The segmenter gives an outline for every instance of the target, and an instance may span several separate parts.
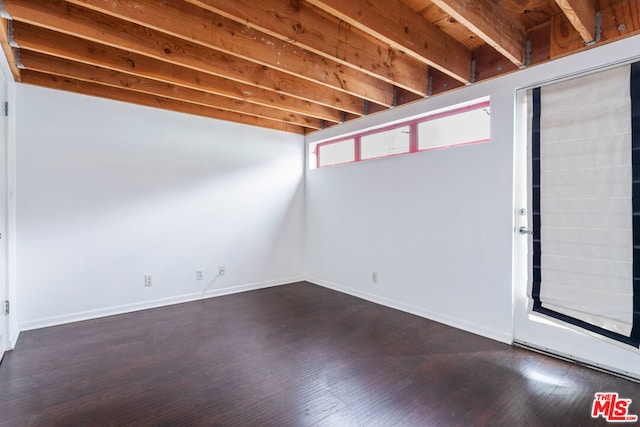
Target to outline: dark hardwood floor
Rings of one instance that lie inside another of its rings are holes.
[[[15,351],[7,353],[0,367],[0,425],[85,426],[467,426],[562,426],[607,425],[602,418],[595,420],[589,416],[595,392],[613,391],[633,400],[629,412],[640,415],[640,384],[500,343],[311,284],[300,283],[27,332],[22,334]]]

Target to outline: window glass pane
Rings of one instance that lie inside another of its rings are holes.
[[[409,126],[405,126],[361,137],[361,159],[368,159],[404,153],[408,153],[410,149],[410,130]]]
[[[355,143],[353,139],[318,146],[319,167],[355,161]]]
[[[441,147],[472,142],[477,142],[488,141],[490,134],[490,125],[489,106],[452,115],[425,121],[418,124],[418,149],[422,150],[437,147]]]

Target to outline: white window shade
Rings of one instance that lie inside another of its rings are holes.
[[[531,111],[532,136],[533,249],[534,278],[531,291],[533,309],[614,339],[631,337],[634,324],[634,268],[632,130],[631,67],[625,66],[587,76],[549,85],[530,92],[530,97],[540,104]]]

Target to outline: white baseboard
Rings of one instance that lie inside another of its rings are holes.
[[[317,278],[307,276],[306,281],[321,286],[344,293],[382,305],[412,314],[478,335],[511,345],[513,342],[513,338],[512,334],[490,328],[445,314],[446,313],[436,312],[369,293],[353,289],[342,285]]]
[[[210,290],[203,295],[201,292],[186,294],[172,297],[110,307],[26,321],[19,324],[19,329],[10,339],[11,348],[15,347],[20,331],[25,331],[115,315],[187,302],[226,295],[305,281],[340,292],[441,323],[504,343],[513,344],[513,338],[511,334],[489,328],[454,317],[444,313],[436,312],[344,286],[336,283],[313,277],[290,277],[281,279],[258,283],[252,283],[232,287]]]
[[[154,308],[198,300],[271,287],[304,281],[304,277],[291,277],[281,279],[257,283],[253,283],[224,288],[210,290],[204,294],[200,292],[181,295],[171,297],[109,307],[43,318],[20,322],[19,327],[19,331],[25,331],[76,322]],[[15,338],[17,342],[17,333]]]

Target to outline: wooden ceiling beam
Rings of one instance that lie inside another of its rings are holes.
[[[336,123],[340,122],[342,114],[338,110],[258,87],[236,82],[214,75],[169,63],[134,53],[38,27],[18,21],[13,21],[13,40],[19,44],[21,48],[61,58],[148,78],[197,90],[253,103],[258,105],[313,117]]]
[[[382,42],[367,36],[357,29],[346,26],[336,17],[302,2],[292,2],[288,0],[186,0],[188,2],[249,27],[317,54],[346,66],[355,68],[422,96],[426,95],[428,84],[428,73],[425,64],[398,50]]]
[[[234,99],[220,96],[151,79],[49,56],[44,54],[21,49],[21,62],[25,69],[76,80],[100,84],[106,86],[128,90],[138,93],[154,95],[227,111],[238,112],[249,115],[302,126],[306,128],[321,129],[321,123],[320,119],[303,116],[257,105]]]
[[[432,0],[432,2],[475,34],[499,52],[517,66],[525,65],[526,59],[526,28],[518,17],[510,15],[493,0]]]
[[[57,0],[43,2],[38,0],[5,0],[5,9],[13,19],[19,21],[133,52],[176,65],[187,67],[303,99],[343,111],[362,115],[362,99],[358,97],[306,80],[239,58],[144,27]]]
[[[555,0],[557,4],[582,38],[585,43],[590,43],[595,41],[596,37],[596,4],[595,0]]]
[[[67,0],[68,2],[174,36],[213,49],[324,85],[332,89],[342,91],[390,107],[393,101],[393,89],[391,84],[351,67],[346,67],[342,64],[291,44],[204,9],[182,2],[159,2],[155,0],[133,0],[118,2],[110,0]]]
[[[76,93],[157,108],[228,121],[299,134],[304,134],[304,127],[247,115],[217,109],[152,95],[135,93],[130,91],[72,79],[50,75],[28,70],[22,70],[22,83],[30,84],[54,89],[68,91]]]
[[[3,18],[0,18],[0,44],[7,60],[9,66],[14,79],[18,83],[20,80],[20,71],[15,61],[14,54],[15,56],[14,49],[10,44],[9,35],[9,21]]]
[[[602,18],[600,39],[597,45],[603,45],[624,38],[640,34],[640,0],[600,0],[598,4]],[[584,39],[579,33],[564,13],[559,13],[552,17],[550,24],[550,60],[571,54],[593,47],[594,44],[585,44]]]
[[[307,2],[340,18],[352,26],[368,33],[397,49],[404,51],[430,66],[447,74],[461,82],[466,83],[471,81],[471,51],[452,37],[442,31],[404,4],[398,0],[388,0],[376,2],[375,7],[370,0],[306,0]]]

